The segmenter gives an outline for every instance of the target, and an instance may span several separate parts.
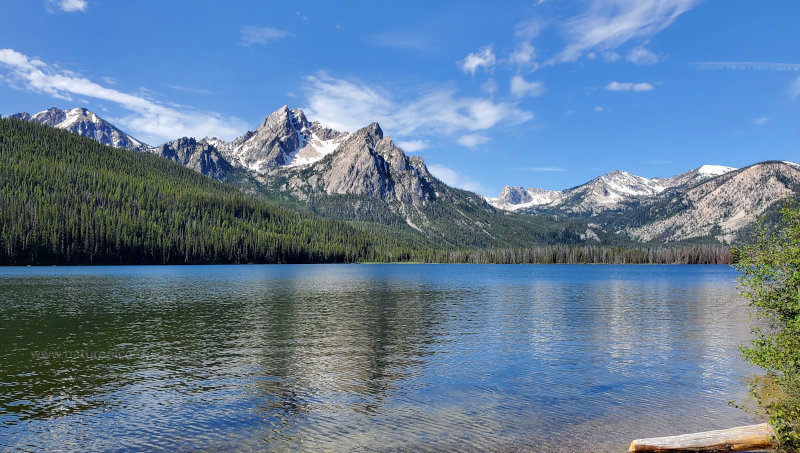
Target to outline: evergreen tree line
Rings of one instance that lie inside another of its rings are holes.
[[[384,234],[377,234],[347,223],[303,214],[265,202],[179,165],[149,154],[112,148],[68,132],[19,120],[4,118],[0,120],[0,264],[135,264],[343,262],[408,260],[412,258],[413,245]]]
[[[460,249],[445,245],[433,245],[429,238],[413,236],[389,225],[376,229],[374,225],[335,220],[278,206],[154,155],[112,148],[69,132],[19,120],[0,117],[0,265],[122,264],[375,262],[506,263],[730,263],[728,249],[722,246],[620,247],[581,245],[548,245],[526,248],[496,248]],[[565,238],[548,236],[549,231],[531,231],[548,242]]]
[[[528,248],[464,250],[438,252],[433,259],[437,262],[450,263],[500,264],[731,264],[734,257],[729,247],[722,245],[699,245],[651,246],[612,246],[590,245],[547,245]]]

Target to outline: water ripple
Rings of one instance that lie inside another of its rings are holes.
[[[747,309],[735,293],[734,274],[724,267],[618,266],[210,266],[0,269],[0,433],[0,448],[27,451],[259,451],[263,450],[344,451],[622,451],[631,439],[751,423],[749,416],[727,405],[728,400],[746,397],[746,377],[754,371],[737,358],[736,346],[746,338]]]

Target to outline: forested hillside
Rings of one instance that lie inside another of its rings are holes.
[[[5,117],[0,122],[0,264],[226,263],[247,263],[386,261],[409,259],[414,245],[385,234],[368,231],[346,223],[298,213],[254,198],[231,187],[164,159],[149,154],[112,148],[68,132]]]
[[[497,263],[718,263],[730,260],[726,248],[694,245],[664,247],[631,243],[626,246],[581,245],[570,219],[519,223],[520,216],[496,215],[486,219],[480,206],[473,210],[456,209],[445,203],[426,205],[431,219],[455,217],[442,209],[456,210],[459,216],[503,234],[493,242],[477,246],[474,237],[461,238],[450,233],[454,243],[436,243],[398,218],[397,223],[377,223],[371,218],[347,221],[325,218],[265,201],[260,194],[252,195],[152,154],[113,148],[69,132],[15,119],[0,119],[0,264],[12,265],[95,264],[274,263],[397,261]],[[447,229],[447,221],[441,221],[435,228]]]

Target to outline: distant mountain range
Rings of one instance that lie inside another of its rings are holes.
[[[670,178],[645,178],[620,170],[603,175],[577,187],[560,191],[506,186],[498,197],[489,198],[449,187],[433,176],[419,156],[408,156],[374,123],[352,133],[333,130],[319,123],[308,121],[302,111],[284,106],[269,115],[258,128],[230,142],[214,138],[180,138],[155,147],[144,144],[88,110],[79,108],[64,111],[54,108],[33,115],[22,113],[11,116],[71,131],[112,146],[156,154],[211,177],[236,185],[245,191],[296,204],[323,216],[405,227],[460,246],[525,245],[528,241],[601,242],[628,240],[651,242],[670,242],[702,239],[732,243],[744,236],[759,216],[776,209],[779,201],[800,194],[800,165],[789,162],[764,162],[742,169],[708,164]]]
[[[667,193],[680,192],[699,183],[734,170],[735,168],[716,165],[705,165],[696,169],[668,178],[647,178],[635,175],[622,170],[617,170],[601,176],[574,188],[558,191],[553,191],[537,188],[527,188],[506,186],[497,198],[486,198],[494,207],[512,211],[534,208],[560,211],[566,213],[595,214],[618,208],[628,202]]]
[[[800,163],[775,161],[759,163],[742,169],[716,165],[706,165],[669,178],[645,178],[619,170],[603,175],[577,187],[561,191],[506,186],[497,198],[486,198],[494,206],[500,209],[531,214],[557,214],[590,219],[596,224],[639,241],[669,242],[708,237],[727,243],[735,242],[741,233],[780,201],[800,194]]]

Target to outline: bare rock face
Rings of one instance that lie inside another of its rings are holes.
[[[579,186],[565,190],[553,191],[537,188],[529,188],[523,191],[521,187],[506,186],[498,197],[486,199],[489,203],[498,208],[512,211],[529,208],[539,208],[558,213],[591,215],[622,208],[629,203],[642,201],[664,194],[672,194],[684,192],[693,186],[720,175],[736,170],[735,168],[711,165],[706,165],[669,178],[647,178],[632,174],[622,170],[617,170],[601,176]]]
[[[231,143],[209,140],[228,156],[243,167],[257,173],[264,173],[277,167],[309,165],[335,150],[348,134],[326,128],[317,122],[309,123],[301,109],[289,110],[288,106],[284,106],[270,114],[255,131],[250,131]]]
[[[529,212],[563,214],[579,217],[593,217],[605,227],[611,228],[636,240],[666,242],[712,237],[722,242],[733,243],[764,214],[783,199],[800,195],[800,165],[793,162],[761,162],[740,170],[730,167],[715,165],[705,165],[684,173],[666,178],[645,178],[622,171],[614,171],[579,186],[561,191],[548,191],[541,189],[526,189],[523,194],[522,187],[506,187],[498,197],[486,199],[491,204],[506,211],[525,209]]]
[[[52,127],[55,127],[59,124],[65,121],[66,117],[66,112],[57,108],[53,107],[49,109],[38,113],[32,116],[30,119],[35,122]]]
[[[291,160],[291,156],[300,146],[302,140],[298,131],[303,125],[299,124],[299,119],[289,111],[288,106],[284,107],[269,115],[255,131],[247,134],[233,144],[235,148],[234,154],[239,158],[242,165],[255,171],[262,171],[279,166],[288,165]]]
[[[516,205],[530,203],[533,198],[522,186],[505,186],[498,197],[498,202],[503,204]]]
[[[148,151],[152,153],[168,159],[208,176],[218,179],[224,179],[230,172],[231,166],[214,146],[210,144],[205,140],[197,141],[193,138],[188,138],[184,137],[164,144],[159,147],[149,148]]]
[[[317,184],[326,194],[351,194],[372,196],[389,201],[398,201],[412,204],[435,200],[436,194],[431,182],[433,178],[421,158],[415,156],[410,158],[387,137],[383,137],[383,133],[378,123],[374,123],[354,133],[341,144],[334,153],[311,167],[318,178],[309,182]]]
[[[10,114],[10,118],[18,119],[26,121],[31,121],[32,117],[28,112],[22,112],[20,113]]]
[[[728,173],[695,186],[670,201],[670,207],[674,214],[647,223],[641,226],[627,229],[626,233],[636,239],[646,241],[650,240],[675,241],[714,235],[718,240],[730,242],[736,239],[738,232],[758,219],[769,208],[776,203],[800,192],[800,166],[787,162],[764,162],[733,172]]]
[[[84,108],[74,108],[65,111],[54,107],[31,115],[26,112],[11,115],[11,117],[34,122],[56,128],[68,130],[74,133],[91,138],[101,143],[118,148],[138,148],[146,145],[142,142],[127,134],[89,110]]]

